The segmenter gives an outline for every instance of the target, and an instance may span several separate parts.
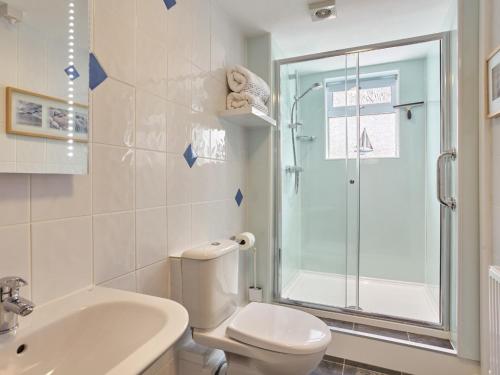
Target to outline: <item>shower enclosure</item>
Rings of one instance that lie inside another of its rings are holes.
[[[279,121],[276,196],[276,215],[275,298],[280,302],[326,310],[379,317],[446,329],[449,323],[450,275],[449,255],[454,225],[454,130],[449,117],[448,34],[440,34],[403,41],[276,61]]]

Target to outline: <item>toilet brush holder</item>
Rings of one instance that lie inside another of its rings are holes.
[[[252,302],[262,302],[263,300],[263,292],[262,288],[258,287],[250,287],[249,290],[249,301]]]

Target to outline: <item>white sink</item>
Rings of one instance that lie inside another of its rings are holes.
[[[188,313],[181,305],[173,301],[144,295],[98,287],[80,292],[39,307],[27,318],[21,318],[22,324],[15,335],[0,336],[0,374],[39,374],[54,375],[61,374],[84,375],[117,374],[121,375],[138,374],[144,370],[164,353],[180,338],[187,328],[188,322]],[[24,348],[22,354],[16,353]]]

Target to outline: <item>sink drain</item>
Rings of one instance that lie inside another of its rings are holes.
[[[25,344],[23,344],[19,346],[16,351],[18,355],[23,353],[26,349],[27,348]]]

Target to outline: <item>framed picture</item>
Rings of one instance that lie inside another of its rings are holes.
[[[77,104],[69,105],[67,101],[7,86],[6,93],[6,132],[12,134],[53,139],[66,140],[72,139],[78,142],[88,142],[89,134],[88,106]]]
[[[498,47],[489,57],[487,61],[487,83],[488,97],[487,101],[488,105],[487,114],[489,118],[500,116],[500,47]]]

